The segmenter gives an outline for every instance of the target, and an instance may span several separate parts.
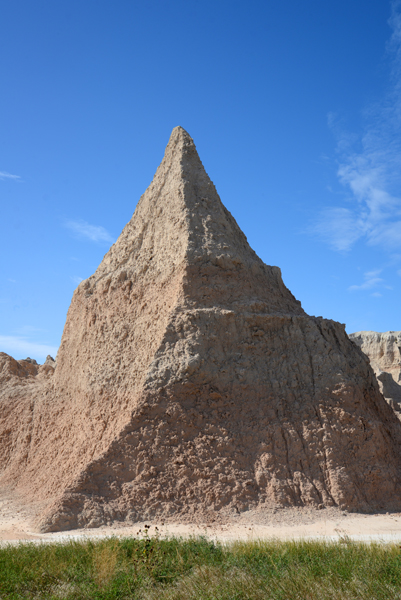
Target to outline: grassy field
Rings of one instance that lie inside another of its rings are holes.
[[[354,543],[346,539],[336,543],[308,541],[295,542],[267,541],[236,543],[226,546],[210,542],[203,538],[162,540],[148,537],[146,530],[144,535],[127,539],[110,538],[97,541],[73,541],[61,544],[22,544],[0,548],[0,599],[92,599],[103,600],[135,598],[153,600],[203,600],[243,600],[258,599],[302,600],[401,599],[401,546]]]

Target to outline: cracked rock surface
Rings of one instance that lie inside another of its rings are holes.
[[[75,289],[56,362],[40,366],[16,361],[4,354],[0,354],[0,484],[44,507],[36,522],[42,531],[95,527],[118,520],[135,521],[156,516],[193,522],[277,506],[331,506],[364,511],[401,508],[401,424],[382,396],[366,355],[348,339],[342,324],[308,316],[281,280],[280,268],[265,265],[252,250],[231,214],[224,207],[199,158],[193,141],[182,127],[174,128],[162,162],[129,222],[94,274]]]

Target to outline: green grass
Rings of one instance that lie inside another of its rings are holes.
[[[130,598],[152,600],[270,600],[339,600],[364,599],[368,600],[401,599],[401,550],[399,545],[363,544],[344,540],[338,543],[327,543],[314,541],[282,542],[278,540],[234,543],[229,545],[215,544],[203,538],[181,539],[161,539],[149,538],[146,533],[144,538],[110,538],[97,541],[73,541],[66,543],[36,545],[27,543],[0,548],[0,599],[89,599],[106,600]]]

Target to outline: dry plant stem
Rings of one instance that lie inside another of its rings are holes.
[[[248,542],[222,546],[200,538],[155,540],[151,557],[143,551],[150,538],[118,540],[111,538],[96,543],[86,542],[45,546],[23,545],[0,549],[0,596],[12,600],[19,598],[46,598],[114,600],[118,598],[137,598],[152,600],[259,600],[350,600],[395,600],[401,598],[401,552],[398,545],[367,545],[348,542],[333,544],[314,542],[281,542],[277,540]]]

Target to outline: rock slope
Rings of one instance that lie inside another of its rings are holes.
[[[362,331],[355,333],[349,335],[350,339],[355,342],[368,357],[378,380],[380,389],[382,393],[399,418],[401,419],[401,332],[390,331],[385,333],[381,333],[370,331]]]
[[[225,209],[199,158],[192,138],[179,126],[173,130],[165,155],[148,190],[141,198],[133,216],[94,274],[77,287],[70,306],[53,376],[23,375],[9,357],[3,358],[5,378],[15,368],[1,391],[1,484],[17,490],[20,495],[47,503],[38,523],[43,532],[158,516],[193,520],[271,506],[334,506],[362,510],[401,508],[401,425],[383,398],[365,355],[349,340],[342,325],[326,319],[309,317],[284,285],[278,268],[265,265],[255,254],[231,214]]]

